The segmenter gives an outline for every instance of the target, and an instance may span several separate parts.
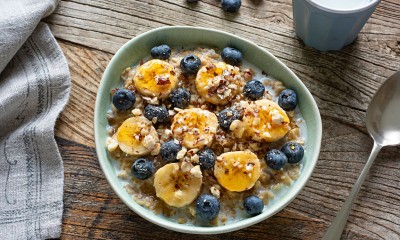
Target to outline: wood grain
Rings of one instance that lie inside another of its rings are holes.
[[[94,108],[97,90],[102,75],[112,55],[110,54],[81,47],[69,43],[59,42],[60,45],[68,61],[71,77],[71,92],[69,102],[63,112],[62,112],[56,125],[56,135],[60,137],[74,141],[89,146],[94,147],[94,137],[93,124]]]
[[[195,5],[187,5],[184,0],[177,1],[173,0],[160,1],[150,0],[70,0],[61,2],[53,15],[45,19],[57,38],[68,61],[71,73],[72,89],[69,103],[57,122],[56,133],[65,168],[65,205],[62,239],[178,239],[219,239],[220,236],[195,236],[173,232],[159,227],[144,220],[132,212],[119,200],[106,181],[100,169],[94,149],[93,132],[93,112],[97,89],[103,72],[114,52],[129,39],[153,28],[168,25],[184,25],[209,27],[223,30],[251,40],[274,54],[294,71],[311,91],[319,106],[323,119],[323,142],[319,160],[312,177],[302,192],[289,206],[272,218],[247,229],[224,235],[228,239],[319,239],[343,203],[363,166],[373,144],[364,127],[365,110],[373,94],[385,79],[400,68],[400,1],[396,0],[383,0],[355,42],[341,51],[322,53],[306,46],[296,38],[293,27],[291,0],[270,1],[254,0],[243,0],[239,14],[226,14],[221,10],[219,0],[204,0]],[[385,148],[378,157],[362,188],[342,237],[344,239],[400,239],[400,182],[399,148]]]

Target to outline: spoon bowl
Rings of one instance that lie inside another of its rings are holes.
[[[374,145],[368,160],[345,202],[341,209],[324,235],[322,240],[338,240],[340,239],[352,206],[355,200],[363,182],[374,160],[382,147],[392,145],[400,145],[400,70],[386,80],[374,95],[367,109],[366,122],[366,126],[369,133],[374,140]]]
[[[400,144],[400,71],[399,71],[387,79],[384,83],[378,90],[371,101],[367,111],[366,120],[366,126],[371,136],[377,144],[384,146]]]

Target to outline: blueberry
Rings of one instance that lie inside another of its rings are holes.
[[[285,154],[288,159],[288,163],[294,164],[299,162],[303,159],[304,153],[304,149],[299,143],[293,142],[286,142],[281,149],[281,151]]]
[[[281,108],[286,111],[291,111],[295,109],[297,105],[297,96],[295,92],[293,90],[289,89],[286,89],[282,91],[279,96],[278,103]]]
[[[272,150],[266,153],[265,158],[267,165],[271,168],[275,170],[279,170],[283,168],[286,164],[288,161],[287,157],[286,156],[282,151],[275,149]]]
[[[214,167],[216,157],[214,153],[209,147],[205,147],[204,149],[200,150],[197,154],[199,157],[200,168],[203,170],[206,170],[210,169]]]
[[[152,176],[152,175],[154,172],[154,165],[153,161],[143,158],[138,158],[133,164],[131,168],[132,175],[138,179],[143,180],[147,179]]]
[[[167,45],[163,44],[163,45],[156,46],[152,48],[150,52],[152,57],[156,59],[159,59],[164,60],[169,58],[171,54],[171,48]]]
[[[154,117],[157,118],[157,123],[164,123],[169,121],[169,114],[167,109],[163,106],[147,105],[144,110],[144,116],[151,121],[152,121]]]
[[[183,109],[187,107],[189,105],[191,96],[190,92],[187,90],[182,88],[178,88],[172,93],[170,99],[173,106],[174,107],[180,108]]]
[[[199,69],[201,65],[201,61],[200,58],[193,54],[190,54],[184,57],[183,57],[180,63],[180,67],[181,67],[183,73],[188,75],[192,75],[196,73]]]
[[[259,214],[263,211],[264,207],[264,203],[263,202],[258,196],[253,195],[246,197],[244,200],[244,207],[247,213],[250,215],[254,216]]]
[[[177,162],[176,156],[177,158],[177,153],[182,149],[181,145],[175,142],[173,141],[175,140],[170,140],[170,141],[163,143],[160,149],[160,153],[161,157],[164,161],[168,163],[171,162]]]
[[[242,53],[238,50],[234,48],[230,47],[225,47],[222,51],[221,56],[224,61],[229,64],[232,65],[236,66],[241,64],[242,60]]]
[[[202,219],[207,220],[211,220],[215,218],[218,214],[220,210],[220,203],[218,199],[212,195],[206,194],[202,195],[197,199],[196,204],[196,214]]]
[[[227,108],[223,110],[217,115],[220,127],[226,131],[229,131],[230,126],[233,121],[239,119],[240,117],[240,115],[238,111],[234,109]]]
[[[244,95],[252,100],[256,100],[260,98],[264,95],[265,90],[265,86],[264,85],[261,81],[257,80],[254,79],[246,83],[244,87],[243,93]]]
[[[136,98],[135,94],[131,91],[127,89],[118,89],[114,94],[112,98],[113,105],[114,105],[116,109],[121,110],[127,110],[133,107],[134,104],[136,100]]]
[[[221,2],[222,8],[224,11],[229,12],[237,12],[239,9],[241,5],[241,0],[222,0]]]

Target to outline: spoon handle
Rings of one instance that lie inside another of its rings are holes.
[[[322,240],[338,240],[340,239],[348,217],[354,201],[355,200],[363,182],[369,170],[380,150],[383,147],[375,142],[374,141],[374,145],[368,160],[350,193],[341,209],[324,235]]]

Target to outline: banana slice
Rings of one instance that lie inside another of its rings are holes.
[[[220,184],[225,188],[230,191],[235,192],[241,192],[252,188],[258,179],[260,175],[260,162],[258,158],[255,154],[250,151],[246,150],[247,151],[240,151],[230,152],[224,153],[218,157],[214,169],[214,174]]]
[[[158,170],[155,174],[154,183],[154,187],[156,192],[156,196],[160,198],[170,206],[175,207],[182,207],[190,204],[196,199],[200,192],[202,184],[202,176],[199,164],[194,167],[189,171],[183,172],[180,168],[178,163],[171,163],[167,164]]]
[[[193,108],[191,109],[186,109],[179,112],[174,116],[171,128],[174,138],[182,142],[182,145],[188,148],[201,148],[204,146],[209,146],[211,145],[218,128],[218,120],[215,114],[206,110],[203,110],[199,108]]]
[[[159,142],[158,134],[150,121],[146,118],[142,116],[137,116],[126,119],[118,129],[116,134],[116,138],[119,146],[122,151],[128,154],[136,156],[142,156],[150,153],[154,149],[157,142]]]
[[[202,67],[198,72],[195,81],[197,90],[202,97],[207,101],[217,105],[221,105],[226,104],[236,96],[236,94],[240,92],[243,86],[244,81],[241,75],[240,76],[239,68],[227,64],[223,62],[219,62],[217,63],[212,63]]]
[[[170,93],[176,87],[178,80],[176,76],[175,71],[173,66],[167,62],[158,59],[154,59],[149,61],[138,67],[138,69],[134,77],[133,81],[136,88],[138,92],[144,96],[151,97],[155,97],[165,99]]]
[[[276,103],[265,99],[263,100],[259,100],[252,103],[247,106],[244,111],[243,121],[245,130],[243,136],[246,138],[250,138],[256,141],[261,141],[272,142],[280,139],[285,136],[290,129],[290,120],[285,111]]]

